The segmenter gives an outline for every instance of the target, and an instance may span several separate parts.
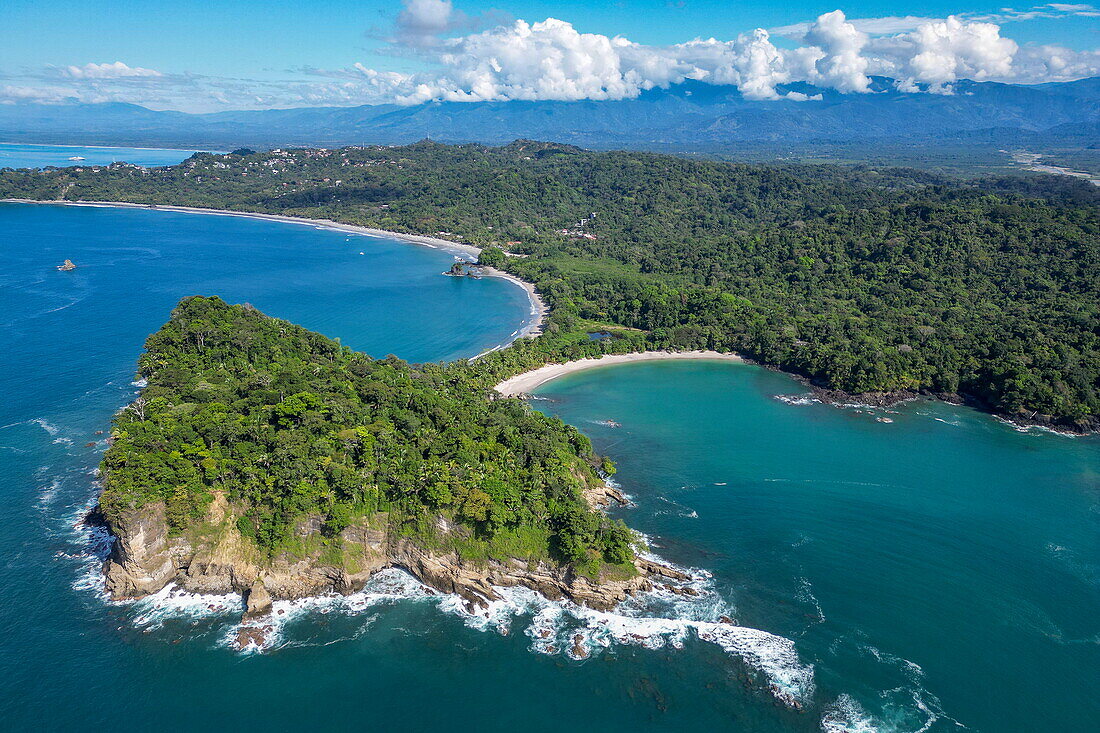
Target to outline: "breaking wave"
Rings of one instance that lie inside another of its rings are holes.
[[[850,695],[843,694],[827,708],[821,720],[821,730],[825,733],[877,733],[879,729],[858,703]]]
[[[470,628],[510,633],[513,625],[522,619],[525,624],[523,632],[532,639],[530,649],[535,653],[566,656],[575,660],[588,659],[615,645],[635,646],[653,650],[669,647],[680,650],[691,637],[715,645],[763,676],[764,685],[777,699],[793,707],[803,707],[814,693],[814,665],[802,663],[792,640],[768,632],[736,625],[726,613],[731,612],[709,588],[710,578],[700,573],[687,586],[696,596],[685,596],[667,588],[640,594],[625,601],[612,611],[598,611],[567,601],[552,601],[523,587],[495,589],[502,598],[481,609],[471,609],[457,596],[445,596],[440,602],[440,608],[461,617]]]
[[[360,615],[378,606],[402,602],[433,601],[442,612],[457,616],[471,629],[508,634],[518,625],[531,640],[530,650],[539,654],[562,655],[577,661],[592,657],[617,644],[648,649],[681,648],[691,638],[717,646],[759,675],[758,681],[778,700],[797,709],[809,703],[815,690],[813,665],[802,662],[791,639],[735,624],[730,607],[714,592],[710,575],[704,571],[691,571],[692,579],[680,588],[666,586],[629,598],[612,611],[599,611],[567,601],[553,601],[525,587],[494,588],[500,598],[483,607],[472,607],[457,595],[437,593],[400,569],[378,572],[361,591],[346,596],[334,594],[273,603],[271,614],[259,620],[241,621],[243,606],[240,594],[192,594],[172,585],[138,601],[107,602],[112,606],[129,608],[130,625],[147,633],[161,628],[170,620],[226,624],[219,636],[220,644],[248,654],[298,645],[287,639],[286,628],[292,621],[308,616],[336,613],[349,616]],[[85,551],[70,556],[81,566],[72,588],[91,592],[106,600],[101,567],[113,541],[104,528],[83,521],[89,507],[85,507],[72,525],[85,544]],[[355,637],[375,620],[371,615]]]
[[[774,395],[775,399],[792,406],[804,406],[814,404],[821,404],[820,400],[809,395],[803,395]]]

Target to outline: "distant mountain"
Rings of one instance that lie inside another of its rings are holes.
[[[239,146],[331,146],[353,144],[403,144],[429,137],[438,141],[499,144],[519,138],[547,139],[589,147],[712,152],[748,146],[827,143],[982,140],[991,144],[1023,144],[1069,138],[1076,144],[1095,144],[1100,123],[1100,78],[1029,86],[962,80],[951,95],[899,93],[890,79],[874,78],[873,94],[843,94],[798,83],[780,90],[800,92],[814,98],[806,102],[746,100],[735,88],[690,81],[621,101],[430,103],[413,106],[378,105],[341,108],[329,107],[195,114],[153,111],[133,104],[17,105],[0,106],[0,141],[228,148]]]

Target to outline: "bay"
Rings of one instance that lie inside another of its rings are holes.
[[[1100,721],[1100,702],[1094,692],[1100,676],[1100,439],[1024,431],[972,410],[931,401],[912,402],[887,410],[856,406],[841,408],[816,403],[789,377],[750,365],[700,361],[635,363],[574,373],[537,389],[539,408],[579,427],[621,465],[617,479],[638,505],[620,516],[655,540],[661,554],[677,562],[707,568],[739,622],[794,639],[802,660],[814,665],[817,709],[847,708],[850,729],[911,730],[954,730],[957,723],[979,731],[1089,731]]]
[[[0,529],[0,717],[10,729],[64,730],[105,724],[121,730],[191,730],[205,726],[254,726],[272,729],[453,728],[498,731],[710,729],[736,731],[892,730],[1087,731],[1100,715],[1090,684],[1099,669],[1100,465],[1097,439],[1020,432],[979,413],[936,403],[912,403],[891,412],[813,405],[793,379],[753,366],[708,362],[640,363],[578,373],[544,385],[533,405],[577,425],[620,465],[618,479],[637,505],[615,513],[649,536],[661,556],[697,571],[702,597],[668,602],[663,634],[640,634],[648,620],[629,617],[557,619],[561,609],[522,598],[487,621],[462,615],[448,602],[393,576],[356,600],[288,607],[277,645],[263,654],[241,655],[227,646],[240,612],[233,599],[165,597],[129,604],[106,604],[98,592],[95,538],[79,521],[96,494],[95,473],[112,413],[134,397],[133,370],[143,342],[185,294],[217,295],[325,333],[366,352],[421,361],[463,358],[508,341],[530,315],[525,293],[507,282],[440,277],[453,258],[445,252],[309,226],[159,211],[5,204],[0,213],[0,492],[7,512]],[[678,629],[731,614],[743,641],[737,654]],[[813,678],[800,711],[778,703],[769,686],[787,684],[805,669]],[[575,634],[581,634],[591,657],[577,661],[566,654]],[[600,625],[617,622],[639,638],[613,641]],[[79,269],[65,274],[53,267],[68,257]]]

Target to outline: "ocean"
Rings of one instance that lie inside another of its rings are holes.
[[[147,167],[173,165],[181,162],[197,151],[174,149],[79,146],[63,146],[16,143],[0,143],[0,168],[32,168],[104,165],[116,162],[126,162]]]
[[[0,204],[0,487],[5,505],[0,570],[0,718],[7,729],[67,730],[104,725],[120,730],[193,730],[204,726],[337,730],[391,726],[411,730],[558,731],[562,730],[881,731],[1092,731],[1100,715],[1095,689],[1100,661],[1100,441],[1014,428],[973,410],[921,401],[886,410],[816,405],[794,379],[758,367],[725,362],[639,362],[571,374],[542,387],[532,405],[580,427],[621,468],[616,478],[634,505],[612,511],[648,537],[654,553],[693,572],[697,597],[655,593],[607,615],[574,609],[516,590],[484,616],[469,616],[451,598],[431,594],[400,572],[387,573],[353,598],[278,605],[280,630],[264,653],[236,653],[228,645],[240,616],[239,599],[166,593],[133,604],[106,603],[97,571],[103,538],[80,523],[96,494],[95,472],[112,415],[135,395],[133,371],[144,340],[186,294],[218,295],[325,333],[368,353],[428,362],[469,357],[510,340],[531,315],[523,290],[502,280],[440,277],[454,259],[448,252],[315,227],[233,217],[128,209]],[[55,271],[64,258],[79,265],[72,273]]]

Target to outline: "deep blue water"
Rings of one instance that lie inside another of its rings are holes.
[[[163,166],[176,164],[191,156],[196,151],[173,149],[110,147],[64,146],[15,143],[0,143],[0,168],[43,168],[49,166],[60,167],[86,165],[105,165],[115,162],[126,162],[147,167]],[[83,160],[69,160],[75,157]]]
[[[79,519],[95,496],[94,472],[111,415],[133,397],[132,373],[143,342],[185,294],[214,294],[302,324],[377,356],[392,353],[413,361],[468,357],[509,339],[530,312],[523,291],[503,281],[441,277],[453,259],[445,252],[309,227],[237,218],[137,210],[0,204],[0,490],[6,517],[0,525],[0,719],[5,729],[68,730],[106,725],[123,730],[194,730],[200,727],[529,731],[728,730],[732,731],[951,730],[1014,731],[1092,731],[1100,713],[1094,687],[1100,670],[1100,442],[1019,431],[971,411],[933,403],[909,404],[892,413],[789,404],[774,397],[803,391],[789,378],[750,366],[701,362],[635,364],[578,373],[546,385],[535,405],[578,426],[620,464],[619,480],[638,506],[615,512],[651,537],[658,554],[700,572],[698,599],[659,596],[614,615],[580,614],[518,594],[489,620],[467,618],[395,575],[353,599],[304,609],[283,605],[286,619],[274,649],[248,656],[226,647],[240,613],[232,599],[161,598],[110,606],[97,594],[97,561]],[[577,634],[593,656],[580,662],[565,655]],[[778,703],[769,686],[801,699],[803,712]],[[68,274],[53,269],[65,257],[80,265]],[[731,615],[739,627],[712,623]],[[729,636],[708,642],[715,627]]]

